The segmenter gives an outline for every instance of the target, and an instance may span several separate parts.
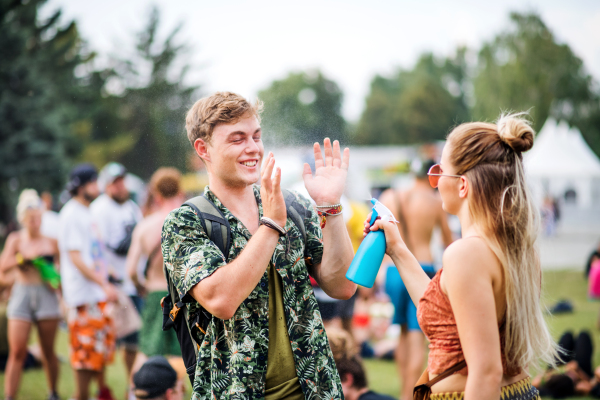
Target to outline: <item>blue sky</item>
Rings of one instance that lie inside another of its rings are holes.
[[[457,46],[462,44],[475,48],[508,26],[509,11],[537,11],[554,32],[559,41],[568,43],[584,63],[596,81],[600,81],[600,1],[508,0],[491,2],[471,1],[389,1],[381,0],[359,1],[319,1],[285,2],[272,0],[242,1],[216,1],[178,0],[153,2],[144,0],[51,0],[42,8],[42,17],[61,7],[64,21],[76,19],[83,36],[102,58],[110,54],[126,54],[126,49],[132,47],[134,34],[145,25],[151,5],[155,4],[161,10],[163,35],[183,22],[180,38],[192,45],[189,60],[193,67],[188,77],[190,83],[203,85],[205,92],[231,90],[252,98],[273,80],[285,77],[289,71],[318,68],[340,85],[345,95],[343,113],[349,120],[356,121],[360,117],[372,77],[376,74],[391,74],[399,67],[410,68],[422,52],[431,51],[440,55],[450,55]]]

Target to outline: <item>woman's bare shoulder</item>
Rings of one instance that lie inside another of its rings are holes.
[[[443,265],[445,273],[451,275],[459,274],[467,279],[474,274],[481,275],[482,273],[491,275],[495,275],[499,270],[500,264],[498,259],[483,238],[479,237],[467,237],[456,241],[446,248],[443,257]]]

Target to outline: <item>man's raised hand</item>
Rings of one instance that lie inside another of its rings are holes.
[[[274,155],[270,152],[267,157],[263,170],[261,172],[261,196],[263,208],[263,215],[271,219],[280,226],[284,228],[287,218],[287,214],[284,197],[283,196],[280,185],[281,181],[281,170],[279,167],[275,168],[275,173],[273,173],[275,162]]]
[[[349,162],[349,149],[345,148],[342,156],[340,149],[339,141],[335,140],[332,147],[330,139],[326,138],[323,143],[325,158],[323,157],[319,143],[314,143],[315,171],[314,177],[310,167],[306,162],[304,165],[303,177],[306,189],[313,200],[319,205],[331,205],[339,203],[341,197],[344,192]]]

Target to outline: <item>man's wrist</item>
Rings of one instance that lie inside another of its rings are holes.
[[[323,207],[332,206],[340,204],[340,198],[321,198],[317,199],[314,199],[315,202],[317,207]]]

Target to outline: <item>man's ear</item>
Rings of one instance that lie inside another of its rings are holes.
[[[468,193],[469,189],[469,183],[465,176],[461,176],[459,180],[459,194],[460,198],[467,198]]]
[[[351,373],[344,373],[342,377],[341,375],[341,381],[342,383],[351,387],[353,386],[353,377]]]
[[[205,162],[210,161],[210,158],[208,150],[209,144],[202,139],[199,138],[194,141],[194,148],[197,154],[201,159],[205,161]]]

